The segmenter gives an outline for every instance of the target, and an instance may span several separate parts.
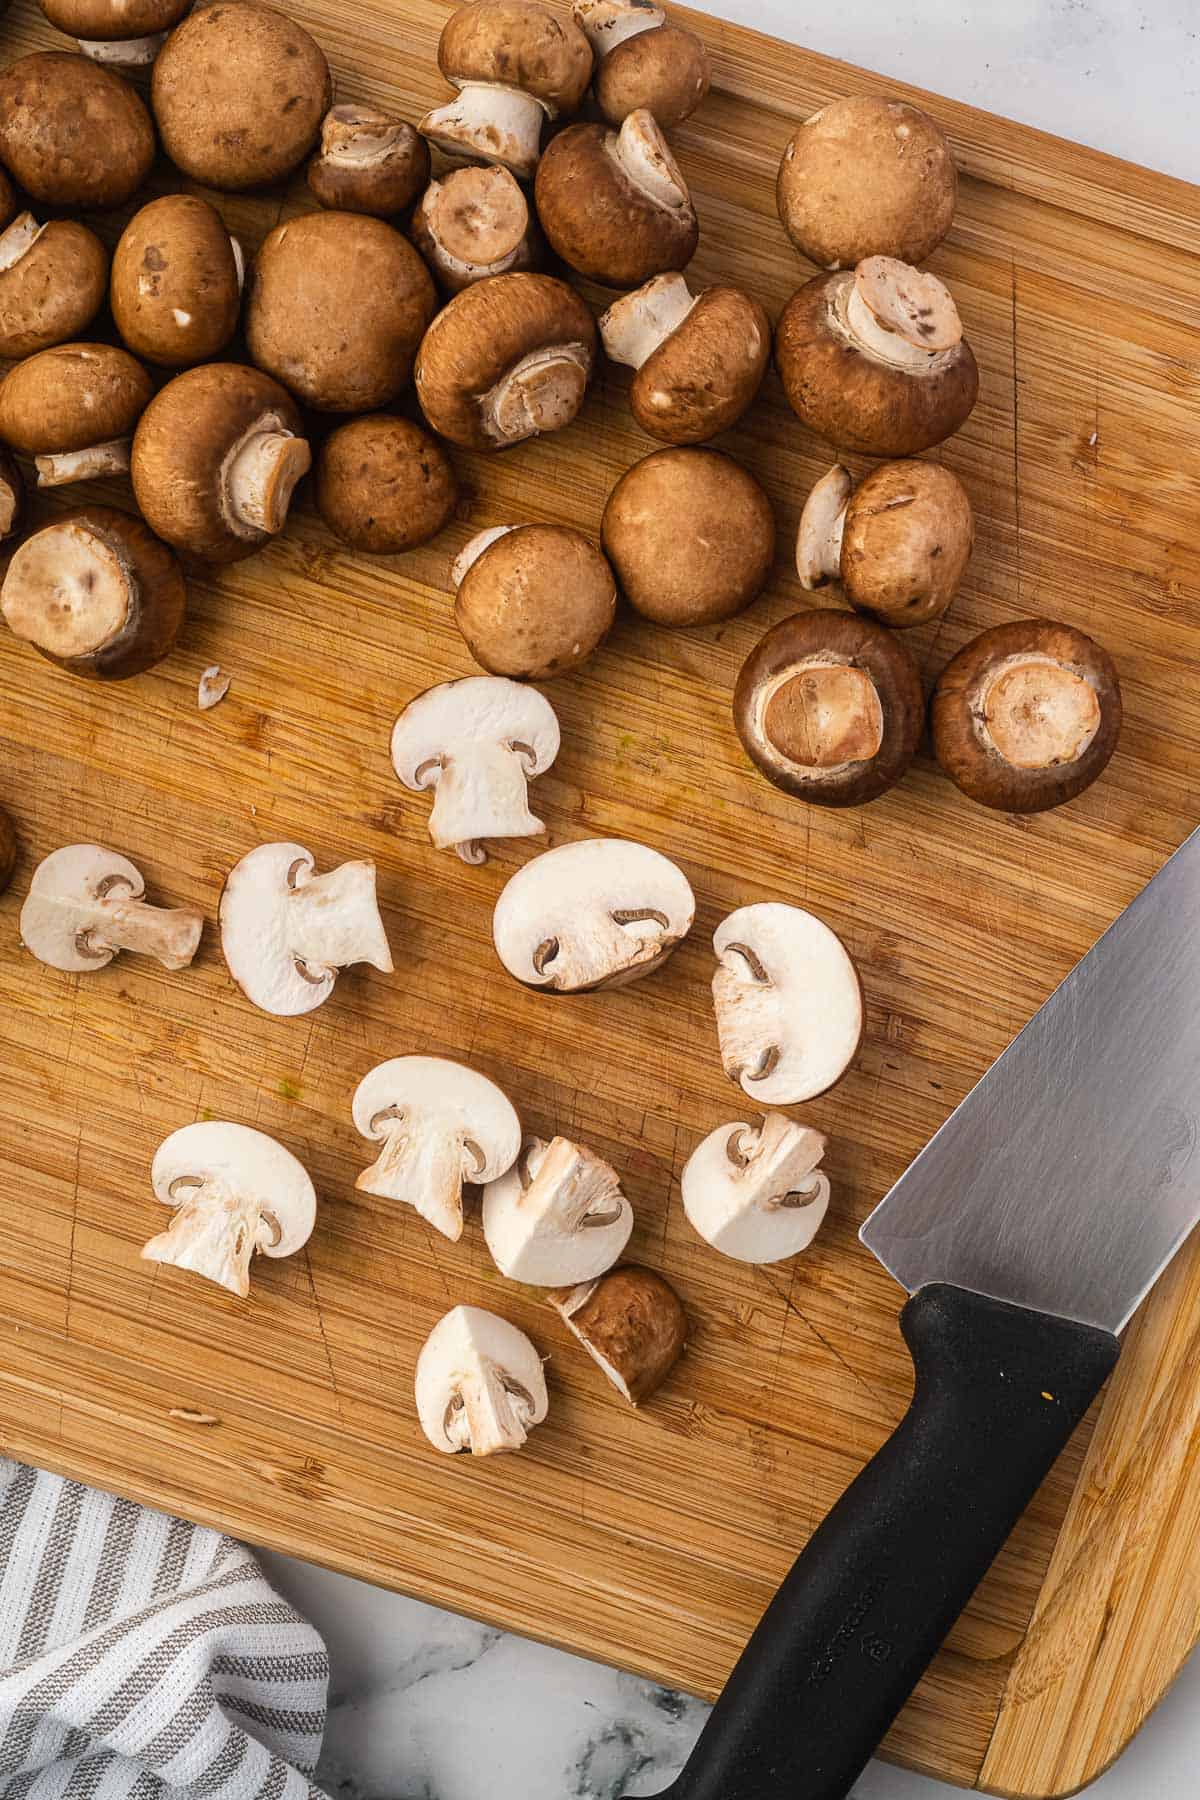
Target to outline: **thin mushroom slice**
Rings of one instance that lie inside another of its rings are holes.
[[[189,967],[198,947],[203,927],[203,914],[193,907],[159,908],[144,901],[144,880],[134,864],[118,853],[98,845],[83,844],[64,847],[45,858],[36,871],[20,919],[21,942],[40,962],[68,972],[81,973],[102,969],[121,951],[152,956],[169,970]]]
[[[415,1395],[421,1428],[434,1448],[446,1454],[468,1452],[479,1457],[522,1448],[531,1429],[545,1419],[549,1405],[541,1357],[526,1335],[505,1319],[477,1307],[459,1306],[443,1316],[424,1343],[416,1366]]]
[[[830,1193],[829,1180],[819,1167],[827,1145],[824,1135],[779,1113],[767,1112],[757,1128],[743,1121],[719,1126],[700,1143],[685,1166],[680,1182],[685,1213],[699,1236],[725,1255],[749,1263],[777,1263],[808,1247],[825,1217]]]
[[[537,1137],[526,1138],[519,1160],[506,1174],[484,1187],[483,1230],[490,1252],[500,1270],[512,1279],[535,1286],[564,1287],[596,1277],[616,1263],[626,1247],[634,1222],[632,1206],[621,1191],[619,1174],[594,1152],[559,1135],[548,1143]]]
[[[688,1320],[679,1296],[663,1276],[644,1266],[627,1263],[596,1278],[548,1296],[567,1326],[624,1400],[636,1407],[660,1387],[686,1346]]]

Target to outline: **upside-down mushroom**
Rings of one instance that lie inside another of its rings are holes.
[[[174,972],[190,966],[199,945],[204,916],[196,907],[155,907],[144,901],[145,883],[137,867],[120,853],[94,844],[76,844],[63,847],[47,856],[36,869],[20,918],[21,942],[39,961],[66,972],[83,973],[101,970],[123,951],[152,957]]]
[[[561,1318],[624,1399],[636,1407],[658,1390],[686,1348],[688,1321],[683,1305],[670,1283],[658,1272],[637,1264],[623,1264],[593,1279],[548,1296]]]
[[[483,1233],[496,1266],[510,1279],[533,1286],[565,1288],[601,1275],[621,1257],[633,1229],[634,1215],[615,1168],[590,1149],[560,1135],[549,1141],[529,1135],[508,1170],[484,1186],[482,1212]]]
[[[134,89],[122,77],[84,57],[65,52],[39,52],[16,60],[0,74],[0,160],[30,199],[40,204],[81,209],[112,208],[124,205],[148,176],[155,157],[155,138],[150,116]]]
[[[685,180],[655,119],[644,107],[628,115],[616,131],[603,125],[581,124],[569,127],[551,140],[537,167],[535,199],[539,221],[552,250],[577,273],[610,287],[628,289],[641,285],[654,275],[684,268],[695,253],[699,236],[698,220]]]
[[[316,506],[328,528],[340,541],[354,550],[374,555],[405,553],[437,535],[455,514],[460,495],[451,460],[433,436],[416,423],[390,414],[374,414],[349,420],[332,431],[320,447],[314,481]]]
[[[449,170],[428,185],[413,215],[409,232],[443,292],[452,295],[490,276],[538,268],[544,255],[541,235],[520,184],[504,167],[471,165]]]
[[[681,1175],[681,1196],[687,1220],[704,1240],[728,1257],[753,1264],[774,1263],[792,1257],[809,1246],[825,1216],[830,1193],[829,1179],[819,1168],[827,1144],[824,1135],[777,1112],[767,1111],[757,1128],[743,1121],[719,1126],[695,1148]]]
[[[735,287],[714,286],[693,297],[682,274],[662,274],[612,304],[598,322],[608,358],[631,366],[636,372],[630,391],[630,407],[639,425],[652,436],[671,444],[698,444],[735,424],[756,398],[766,371],[771,349],[771,323],[762,305]]]
[[[507,1321],[478,1307],[458,1306],[442,1318],[427,1337],[417,1360],[414,1397],[422,1430],[434,1448],[448,1455],[466,1451],[478,1457],[522,1448],[531,1429],[545,1419],[549,1405],[541,1357],[526,1335]]]
[[[54,27],[76,39],[81,54],[121,70],[147,68],[155,59],[170,32],[189,10],[192,0],[38,0],[43,14]]]
[[[124,342],[133,353],[153,363],[172,368],[190,366],[219,355],[235,333],[239,320],[243,279],[242,251],[214,207],[200,198],[172,193],[141,207],[126,227],[113,254],[110,301],[114,320]]]
[[[307,185],[321,207],[389,218],[406,210],[430,180],[430,158],[426,143],[411,124],[362,103],[333,105],[323,120],[319,150],[307,166]]]
[[[593,89],[597,105],[609,125],[619,126],[628,114],[644,107],[665,131],[672,129],[692,114],[709,91],[711,72],[706,48],[697,34],[670,21],[665,12],[651,0],[575,0],[573,15],[589,39],[597,60]]]
[[[0,384],[0,439],[35,462],[39,488],[64,485],[98,476],[126,472],[130,467],[132,433],[152,394],[152,381],[142,366],[124,350],[99,343],[67,343],[45,350],[17,365]]]
[[[451,578],[456,590],[455,621],[476,661],[489,672],[524,679],[549,679],[582,665],[603,642],[615,618],[617,591],[613,571],[604,555],[580,532],[569,526],[534,525],[490,527],[470,540],[452,564]]]
[[[102,242],[89,228],[68,219],[52,219],[40,224],[30,211],[18,215],[0,236],[0,357],[17,361],[72,339],[85,330],[102,307],[108,284],[109,256]]]

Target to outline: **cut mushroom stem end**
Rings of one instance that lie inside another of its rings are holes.
[[[259,421],[234,447],[227,459],[224,484],[225,514],[230,527],[243,535],[260,533],[277,534],[285,525],[294,488],[311,467],[311,452],[307,440],[295,436],[275,420]]]
[[[485,429],[498,444],[518,443],[536,434],[560,430],[574,419],[583,401],[591,366],[589,347],[580,342],[546,346],[530,353],[514,365],[480,403]]]
[[[84,480],[129,472],[131,456],[131,438],[120,438],[72,452],[39,455],[34,458],[40,489],[61,486]]]
[[[26,211],[17,216],[0,236],[0,273],[9,271],[29,252],[45,230],[45,226],[38,223],[32,212]]]
[[[846,303],[846,324],[852,338],[883,361],[918,370],[924,370],[939,353],[955,349],[963,337],[961,321],[952,294],[937,277],[889,257],[875,255],[858,264]]]
[[[689,192],[661,129],[648,109],[639,108],[629,114],[616,132],[610,132],[605,140],[605,149],[619,164],[633,187],[654,204],[672,211],[690,207]]]

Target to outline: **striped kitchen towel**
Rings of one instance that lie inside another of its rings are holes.
[[[270,1587],[250,1551],[232,1539],[0,1458],[0,1800],[168,1800],[323,1800],[312,1781],[324,1731],[328,1662],[320,1637]]]

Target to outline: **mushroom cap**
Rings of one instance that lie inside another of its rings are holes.
[[[462,1178],[480,1184],[494,1181],[513,1165],[521,1146],[521,1123],[510,1100],[496,1083],[459,1061],[432,1056],[410,1055],[387,1060],[367,1073],[358,1083],[351,1106],[354,1125],[362,1137],[379,1142],[388,1136],[388,1122],[402,1121],[410,1132],[429,1131],[462,1139],[467,1147]]]
[[[791,1257],[808,1247],[825,1217],[830,1191],[828,1178],[817,1171],[827,1143],[823,1135],[778,1113],[767,1113],[758,1129],[743,1121],[719,1126],[696,1147],[681,1174],[681,1197],[687,1218],[699,1235],[724,1255],[753,1264],[772,1264]]]
[[[550,118],[579,109],[591,79],[593,62],[590,44],[578,26],[532,0],[475,0],[474,4],[461,6],[446,22],[439,41],[438,64],[443,75],[456,87],[474,83],[516,87],[539,101]]]
[[[669,22],[623,39],[600,57],[594,80],[594,93],[599,110],[610,125],[619,126],[626,116],[637,109],[647,109],[664,130],[671,130],[688,118],[706,97],[711,84],[711,69],[704,43],[693,31]]]
[[[174,30],[155,62],[152,84],[152,104],[165,152],[180,170],[195,180],[224,191],[238,191],[280,180],[297,167],[313,147],[333,94],[327,59],[310,35],[294,20],[270,6],[238,0],[221,0],[221,4],[198,7]]]
[[[711,624],[739,613],[754,600],[770,576],[775,547],[775,527],[771,503],[756,479],[728,456],[710,449],[680,447],[655,451],[627,471],[611,492],[603,514],[601,540],[625,597],[638,612],[662,625],[687,627]]]
[[[933,747],[941,767],[966,796],[984,805],[1012,813],[1042,811],[1078,796],[1104,771],[1116,747],[1124,717],[1118,672],[1106,651],[1087,635],[1065,624],[1034,618],[1006,623],[984,631],[960,650],[938,677],[931,704]]]
[[[99,343],[68,343],[41,352],[14,367],[0,385],[0,437],[14,449],[28,456],[68,454],[129,435],[150,399],[153,387],[148,373],[125,350]]]
[[[53,219],[39,226],[27,212],[12,223],[9,245],[27,244],[9,265],[0,267],[0,357],[18,360],[72,339],[85,330],[102,307],[108,287],[109,254],[99,238],[85,226],[70,220]],[[0,238],[0,263],[7,247]]]
[[[334,105],[324,117],[319,150],[307,167],[307,185],[321,207],[386,217],[403,212],[417,197],[430,179],[430,155],[425,141],[411,124],[359,103]]]
[[[310,1176],[295,1156],[266,1133],[229,1121],[205,1120],[187,1125],[170,1134],[160,1145],[152,1162],[151,1181],[156,1198],[172,1208],[181,1202],[170,1193],[173,1184],[188,1176],[200,1176],[259,1198],[278,1224],[279,1238],[261,1243],[261,1253],[274,1258],[288,1257],[301,1249],[311,1236],[316,1220],[316,1195]]]
[[[415,1375],[415,1397],[421,1429],[436,1449],[450,1455],[466,1449],[479,1456],[522,1447],[529,1428],[545,1420],[549,1405],[541,1357],[526,1335],[503,1318],[479,1308],[460,1305],[442,1317],[426,1339],[418,1358]]]
[[[4,807],[0,805],[0,895],[6,891],[14,874],[18,855],[18,840],[15,826],[11,817]]]
[[[777,201],[780,218],[791,240],[804,255],[826,271],[852,267],[871,255],[886,255],[913,264],[923,262],[947,234],[953,218],[957,195],[957,173],[951,148],[935,119],[909,103],[878,95],[852,95],[832,101],[798,127],[783,154],[778,174]]]
[[[477,663],[492,673],[527,679],[549,679],[582,665],[603,642],[615,618],[617,591],[612,569],[603,554],[580,532],[569,526],[532,524],[502,530],[469,564],[458,585],[454,613],[456,623]]]
[[[241,295],[238,261],[230,235],[218,211],[203,199],[171,193],[142,207],[127,225],[114,251],[111,281],[111,307],[118,330],[130,350],[154,364],[170,367],[184,367],[216,356],[232,338],[239,322]]]
[[[699,236],[698,220],[681,173],[653,116],[644,109],[629,115],[618,134],[602,124],[579,124],[562,131],[549,142],[538,165],[535,181],[535,201],[540,224],[552,248],[574,271],[607,286],[625,289],[637,287],[656,274],[684,268],[695,253]],[[623,161],[616,152],[627,145],[629,154]],[[634,169],[646,178],[635,180]]]
[[[764,379],[771,351],[771,323],[761,303],[735,288],[717,285],[702,292],[684,318],[639,367],[630,388],[630,406],[636,420],[648,434],[670,444],[697,444],[733,426],[755,400]],[[633,44],[658,34],[650,31],[628,41]],[[656,277],[648,286],[681,278],[669,276]]]
[[[558,846],[529,861],[511,877],[496,902],[492,933],[499,958],[511,975],[528,986],[556,992],[577,992],[629,983],[657,969],[692,928],[695,899],[686,877],[668,858],[647,846],[621,839],[588,839]]]
[[[552,766],[561,744],[558,718],[549,701],[535,688],[497,676],[476,676],[443,683],[419,693],[396,719],[391,738],[391,758],[398,780],[411,791],[419,793],[431,785],[441,761],[455,758],[476,745],[518,748],[528,777],[539,775]]]
[[[633,1208],[620,1189],[620,1178],[610,1164],[590,1150],[558,1135],[550,1142],[529,1135],[506,1172],[485,1185],[482,1202],[482,1223],[487,1246],[499,1270],[511,1279],[528,1285],[559,1288],[592,1279],[611,1267],[623,1253],[634,1226]]]
[[[372,554],[403,553],[435,537],[455,514],[459,490],[451,461],[434,438],[417,424],[390,414],[377,414],[352,420],[334,430],[323,444],[318,455],[315,479],[315,501],[325,524],[341,542],[354,549]]]
[[[443,290],[452,295],[490,275],[528,269],[541,263],[544,248],[525,195],[513,173],[503,166],[470,165],[449,169],[427,187],[413,215],[409,233]]]
[[[68,35],[87,42],[118,42],[151,36],[171,30],[189,10],[192,0],[39,0],[41,11],[51,24]]]
[[[624,1264],[594,1279],[550,1297],[563,1320],[625,1400],[636,1406],[660,1387],[686,1347],[688,1321],[682,1302],[668,1281],[660,1273],[638,1264]]]
[[[128,858],[104,846],[92,844],[66,845],[46,856],[35,870],[20,918],[20,942],[43,964],[71,973],[90,972],[105,967],[118,952],[115,948],[103,947],[81,954],[78,943],[84,907],[109,885],[118,885],[127,891],[126,898],[137,900],[144,896],[145,884],[139,870]],[[80,911],[74,911],[70,902],[77,899]]]
[[[956,594],[974,546],[974,525],[971,504],[963,484],[951,470],[934,463],[906,459],[882,465],[869,473],[847,504],[842,541],[841,580],[850,604],[895,628],[920,625],[943,615]]]
[[[31,199],[46,204],[90,209],[122,206],[148,176],[155,157],[155,135],[149,114],[133,88],[119,76],[84,56],[65,52],[41,52],[22,57],[0,73],[0,160]]]

